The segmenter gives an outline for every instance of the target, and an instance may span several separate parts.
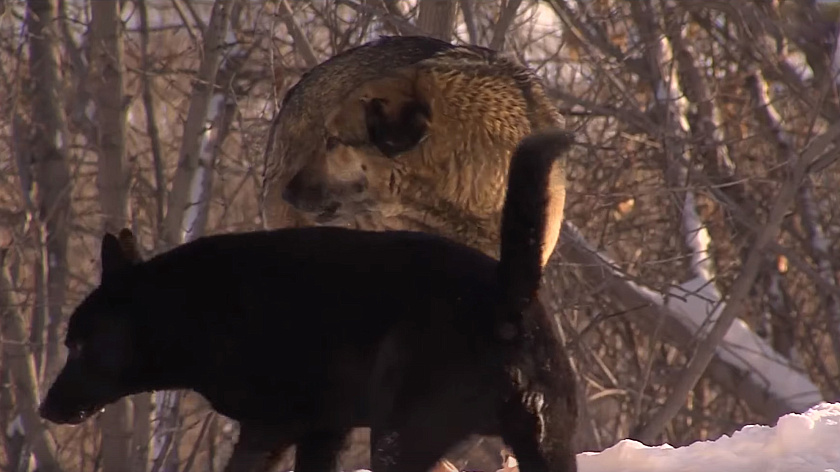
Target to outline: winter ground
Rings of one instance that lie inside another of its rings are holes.
[[[799,472],[840,472],[840,403],[822,403],[801,414],[791,414],[781,417],[775,426],[747,425],[730,436],[724,436],[714,441],[700,441],[683,447],[675,448],[668,445],[648,447],[631,440],[624,440],[600,453],[583,453],[578,455],[578,472]],[[516,467],[508,467],[498,472],[517,472]]]
[[[714,441],[700,441],[678,449],[667,445],[648,447],[631,440],[624,440],[600,453],[583,453],[578,456],[579,472],[662,472],[666,471],[701,472],[840,472],[840,403],[822,403],[801,414],[791,414],[781,417],[775,426],[748,425],[731,435],[722,437]]]

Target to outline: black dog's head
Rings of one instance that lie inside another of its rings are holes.
[[[66,364],[49,390],[39,409],[40,415],[47,420],[61,424],[79,424],[108,405],[129,394],[138,393],[137,374],[137,362],[132,353],[133,339],[131,333],[128,314],[130,296],[128,280],[133,265],[140,261],[131,231],[123,230],[118,238],[110,234],[104,236],[101,250],[102,278],[100,286],[81,303],[71,316],[65,341],[68,352]]]

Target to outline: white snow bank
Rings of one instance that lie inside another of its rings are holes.
[[[669,445],[649,447],[632,440],[624,440],[600,453],[583,453],[578,455],[579,472],[632,472],[636,471],[655,472],[675,471],[688,472],[722,472],[726,471],[755,472],[840,472],[840,403],[821,403],[801,414],[789,414],[781,417],[775,427],[752,425],[745,426],[731,436],[724,436],[714,441],[700,441],[684,447],[674,448]]]
[[[649,447],[632,440],[623,440],[600,453],[586,452],[578,455],[578,472],[821,472],[840,472],[840,403],[821,403],[801,414],[789,414],[781,417],[775,426],[748,425],[730,436],[724,436],[714,441],[700,441],[683,447],[675,448],[669,445]],[[518,472],[518,468],[512,464],[496,472]],[[363,468],[355,472],[369,472]]]

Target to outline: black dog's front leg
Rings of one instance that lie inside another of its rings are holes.
[[[467,401],[449,398],[445,395],[415,395],[410,388],[403,390],[403,395],[396,395],[393,407],[387,411],[375,411],[371,435],[371,471],[376,472],[425,472],[432,468],[445,454],[451,448],[470,435],[478,422],[484,421],[484,418],[475,418],[473,406]]]
[[[293,444],[297,444],[295,459],[295,472],[334,472],[338,470],[338,456],[349,430],[343,430],[308,432],[304,434],[278,430],[269,426],[241,423],[239,439],[224,472],[270,472],[282,458],[284,452]]]
[[[337,430],[335,431],[319,431],[306,434],[297,441],[297,447],[295,457],[295,472],[335,472],[339,471],[338,455],[350,430]]]

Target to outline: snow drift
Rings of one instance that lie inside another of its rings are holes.
[[[801,414],[792,413],[781,417],[775,426],[748,425],[729,436],[724,436],[713,441],[700,441],[683,447],[675,448],[669,445],[649,447],[632,440],[624,440],[601,452],[585,452],[578,455],[578,472],[824,472],[840,472],[840,403],[821,403]],[[512,464],[496,472],[518,472],[517,466]],[[369,472],[364,469],[356,472]]]
[[[714,441],[701,441],[677,449],[667,445],[649,447],[632,440],[623,440],[600,453],[583,453],[578,455],[579,472],[666,472],[678,471],[685,472],[722,472],[726,471],[755,472],[840,472],[840,403],[821,403],[801,414],[789,414],[781,417],[774,427],[755,425],[749,425],[729,436],[724,436]]]

